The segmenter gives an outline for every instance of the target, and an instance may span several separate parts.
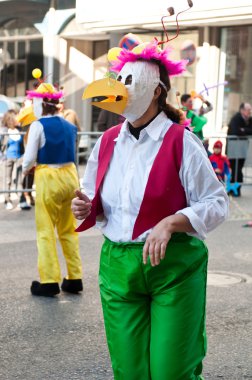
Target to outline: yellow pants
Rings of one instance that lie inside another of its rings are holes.
[[[81,260],[79,252],[79,244],[78,235],[75,231],[76,225],[75,220],[71,211],[71,201],[74,196],[74,190],[80,187],[76,168],[74,163],[60,168],[52,168],[45,165],[38,165],[35,171],[36,197],[35,215],[37,232],[38,262],[38,267],[41,283],[59,283],[61,280],[61,274],[56,245],[56,237],[55,228],[57,229],[58,237],[61,244],[66,263],[68,275],[65,277],[68,279],[82,279],[82,269]]]

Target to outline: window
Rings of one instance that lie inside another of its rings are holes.
[[[38,30],[32,25],[27,25],[27,20],[25,23],[23,19],[18,18],[7,21],[0,30],[0,93],[10,97],[25,96],[25,91],[33,84],[28,82],[29,78],[33,82],[31,75],[32,69],[37,66],[43,69],[43,45],[42,36],[40,37]]]
[[[0,53],[2,48],[2,54],[0,54],[0,93],[11,97],[20,96],[25,96],[25,92],[27,89],[32,87],[33,80],[31,77],[32,68],[38,67],[43,71],[43,43],[42,39],[32,40],[28,38],[25,40],[19,37],[17,40],[7,41],[0,42]]]
[[[223,118],[224,124],[227,124],[234,113],[238,112],[239,106],[242,102],[247,102],[252,103],[252,94],[251,90],[252,86],[251,65],[252,53],[251,45],[252,37],[252,26],[241,26],[235,27],[222,28],[221,39],[221,50],[225,58],[225,79],[229,83],[225,86],[224,93],[224,109]]]

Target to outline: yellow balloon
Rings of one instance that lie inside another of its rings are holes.
[[[109,62],[111,62],[117,60],[117,58],[122,50],[122,49],[118,47],[113,47],[115,48],[112,48],[108,51],[107,58]]]
[[[36,68],[32,70],[32,76],[36,79],[40,78],[42,75],[42,71],[38,68]]]

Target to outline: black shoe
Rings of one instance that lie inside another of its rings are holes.
[[[60,289],[58,283],[47,283],[41,284],[41,283],[37,281],[33,281],[31,287],[31,291],[32,295],[49,297],[53,297],[55,295],[60,293]]]
[[[82,281],[81,279],[68,279],[64,278],[61,287],[61,289],[65,292],[76,294],[79,292],[83,290],[83,286]]]
[[[31,206],[35,206],[35,201],[32,195],[30,195],[30,204]]]

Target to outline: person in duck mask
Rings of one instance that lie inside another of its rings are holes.
[[[55,228],[58,236],[66,262],[67,274],[61,284],[61,288],[64,292],[77,293],[83,290],[82,277],[82,266],[79,251],[79,242],[78,235],[75,231],[76,223],[71,211],[71,201],[74,194],[74,189],[80,185],[75,164],[75,150],[77,135],[77,128],[59,116],[58,103],[63,94],[61,91],[57,91],[52,84],[42,82],[35,90],[27,92],[28,96],[33,99],[33,111],[37,119],[31,123],[23,163],[23,173],[27,174],[36,162],[35,173],[36,196],[35,215],[37,234],[38,260],[38,266],[40,281],[33,281],[31,285],[31,295],[50,297],[54,296],[60,292],[61,272],[57,252]]]
[[[183,73],[185,61],[176,62],[169,59],[170,49],[160,50],[157,39],[150,43],[139,46],[131,51],[121,50],[112,62],[112,70],[118,72],[117,81],[113,82],[107,78],[92,83],[85,89],[84,98],[106,96],[105,100],[94,105],[122,114],[126,119],[123,123],[109,129],[99,138],[89,158],[83,180],[83,191],[77,190],[72,203],[72,210],[75,217],[82,222],[76,231],[80,232],[96,224],[102,231],[104,238],[100,259],[99,282],[107,339],[115,380],[200,380],[202,371],[202,361],[206,353],[205,314],[207,270],[207,249],[204,242],[206,234],[225,220],[228,210],[228,198],[224,188],[217,178],[200,140],[184,126],[183,113],[165,102],[170,88],[170,76]]]

